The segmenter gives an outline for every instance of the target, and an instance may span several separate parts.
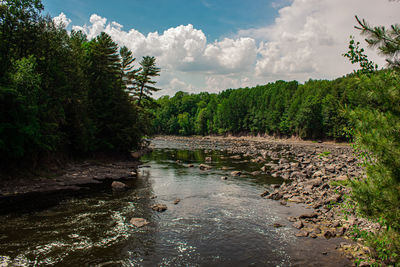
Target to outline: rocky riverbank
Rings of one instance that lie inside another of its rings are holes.
[[[146,149],[142,151],[132,153],[131,157],[107,157],[103,156],[80,161],[71,161],[63,165],[49,166],[44,172],[44,167],[39,173],[19,172],[14,175],[9,175],[0,179],[0,213],[7,213],[17,211],[27,211],[46,208],[56,204],[62,199],[71,195],[80,195],[83,191],[87,191],[98,188],[110,188],[118,190],[119,183],[115,181],[122,181],[136,178],[138,169],[140,156],[151,150]]]
[[[287,218],[299,230],[296,236],[307,238],[324,238],[328,239],[337,237],[349,239],[354,235],[354,229],[373,231],[377,229],[377,225],[354,215],[354,208],[349,203],[350,188],[345,186],[353,178],[363,176],[363,170],[358,159],[354,156],[352,148],[347,144],[308,142],[290,139],[288,140],[265,138],[244,137],[240,138],[232,137],[225,138],[221,137],[168,137],[163,136],[155,138],[172,140],[176,143],[181,143],[186,149],[198,149],[223,150],[228,152],[237,159],[246,158],[261,164],[260,170],[248,174],[239,172],[241,170],[232,171],[232,176],[245,175],[257,175],[261,173],[283,178],[285,182],[273,185],[265,191],[261,193],[261,197],[278,201],[283,205],[294,205],[298,203],[307,204],[310,209],[309,213]],[[342,251],[350,260],[367,259],[370,252],[368,248],[350,241],[341,243],[337,249]]]

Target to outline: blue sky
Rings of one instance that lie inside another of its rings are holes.
[[[348,62],[342,55],[347,52],[350,34],[354,36],[366,48],[364,39],[354,27],[356,23],[354,16],[366,19],[372,25],[389,25],[399,23],[400,1],[378,0],[254,0],[249,1],[239,0],[131,0],[127,1],[119,0],[108,1],[102,0],[42,0],[45,7],[45,13],[49,13],[56,23],[62,23],[69,30],[82,30],[91,40],[103,31],[109,34],[118,45],[127,46],[138,60],[147,55],[155,56],[157,65],[161,68],[161,75],[158,80],[157,86],[162,89],[158,96],[166,94],[171,95],[180,90],[192,93],[203,91],[216,92],[230,88],[236,88],[264,84],[278,80],[295,80],[303,82],[309,79],[333,79],[352,72],[356,67]],[[367,49],[367,55],[381,67],[385,67],[385,60],[373,50]]]
[[[45,11],[54,17],[63,12],[71,19],[74,24],[81,25],[89,23],[89,18],[93,13],[124,25],[124,30],[134,28],[145,34],[156,31],[161,32],[175,26],[191,24],[196,28],[202,29],[208,39],[213,40],[222,38],[226,36],[231,36],[241,29],[255,28],[272,24],[278,13],[278,7],[281,6],[277,1],[265,0],[254,0],[250,1],[236,0],[154,0],[150,1],[140,0],[116,0],[112,1],[98,0],[43,0],[45,7]],[[287,4],[290,1],[280,1]]]

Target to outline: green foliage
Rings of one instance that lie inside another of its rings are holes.
[[[365,54],[364,53],[364,49],[360,47],[360,42],[355,42],[354,37],[350,36],[349,49],[350,50],[346,53],[342,55],[347,58],[351,61],[352,64],[359,63],[361,69],[357,71],[360,72],[367,73],[375,71],[378,69],[378,65],[369,60],[367,55]]]
[[[383,27],[371,27],[363,20],[361,21],[356,17],[360,27],[356,27],[370,38],[365,40],[373,47],[378,47],[381,53],[393,57],[387,61],[393,69],[381,71],[373,75],[369,74],[369,66],[364,64],[362,73],[358,73],[356,80],[359,96],[364,104],[347,110],[352,126],[351,131],[353,136],[355,149],[362,159],[366,170],[366,177],[360,177],[351,181],[352,197],[356,203],[360,214],[378,223],[383,227],[376,233],[361,233],[368,244],[374,249],[375,257],[386,264],[398,263],[400,259],[400,131],[400,76],[398,72],[399,60],[395,58],[400,50],[398,25],[393,25],[390,32]]]
[[[371,27],[364,19],[360,20],[356,15],[356,19],[359,25],[354,28],[361,30],[361,33],[367,36],[366,42],[372,47],[377,48],[379,52],[383,55],[387,57],[386,61],[387,61],[389,66],[397,69],[400,68],[400,61],[399,57],[400,45],[400,25],[396,24],[391,26],[389,30],[382,26]]]
[[[138,69],[134,69],[134,56],[126,47],[119,48],[107,34],[103,33],[90,42],[81,31],[69,33],[61,27],[55,25],[51,18],[40,16],[43,6],[39,0],[6,0],[0,3],[0,164],[5,166],[22,161],[30,162],[34,164],[43,157],[47,157],[54,153],[78,155],[96,152],[127,152],[139,146],[141,137],[149,131],[149,123],[144,123],[151,120],[149,112],[138,106],[128,94],[142,79],[137,75]],[[153,68],[155,58],[148,57],[150,64],[143,64],[147,69],[147,78],[160,71]],[[147,95],[152,81],[146,78],[144,88]],[[154,102],[150,97],[146,97],[145,102],[149,107],[155,107]]]
[[[156,67],[155,61],[156,61],[155,57],[145,56],[140,63],[141,67],[138,71],[136,79],[135,95],[138,99],[138,105],[140,106],[143,98],[148,98],[155,92],[159,91],[160,89],[153,86],[156,82],[152,80],[152,77],[160,76],[160,68]]]
[[[257,86],[253,88],[241,88],[234,90],[230,89],[217,94],[202,93],[198,94],[189,94],[182,92],[178,92],[172,97],[163,97],[157,100],[159,107],[154,108],[152,112],[155,117],[153,121],[153,129],[155,133],[184,135],[193,134],[205,135],[210,134],[238,134],[242,133],[255,134],[268,134],[282,136],[296,135],[305,138],[321,138],[342,139],[346,138],[343,130],[349,123],[342,107],[346,105],[357,106],[359,98],[355,97],[358,86],[353,75],[332,81],[315,81],[311,80],[300,86],[296,81],[289,82],[279,81],[262,86]],[[183,118],[189,122],[183,124]],[[181,124],[177,119],[181,117]]]

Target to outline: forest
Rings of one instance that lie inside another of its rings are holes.
[[[143,107],[152,92],[157,90],[151,78],[159,75],[160,69],[156,67],[155,58],[147,56],[139,63],[140,67],[136,69],[133,54],[125,47],[119,47],[105,32],[90,41],[82,32],[67,32],[62,25],[56,25],[51,17],[41,15],[43,8],[41,1],[8,1],[0,2],[0,160],[0,164],[4,167],[23,162],[35,167],[41,160],[59,155],[76,156],[92,155],[94,153],[127,153],[140,147],[141,137],[147,133],[147,113]]]

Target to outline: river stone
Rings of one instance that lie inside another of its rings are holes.
[[[174,203],[173,201],[174,205],[176,205],[181,201],[178,197],[177,199],[175,199]]]
[[[210,170],[212,167],[208,165],[204,164],[200,164],[199,166],[200,170]]]
[[[299,216],[299,219],[309,219],[318,217],[318,214],[316,213],[310,213],[306,214],[303,214]]]
[[[307,231],[304,229],[301,230],[297,233],[296,234],[297,237],[307,237],[309,235],[308,231]]]
[[[131,155],[133,158],[138,159],[141,157],[141,153],[139,152],[132,152]]]
[[[128,186],[125,184],[121,182],[115,181],[113,181],[111,185],[112,189],[118,191],[127,189]]]
[[[239,155],[235,155],[230,157],[232,159],[241,159],[241,156]]]
[[[132,218],[130,221],[131,224],[139,228],[149,224],[149,223],[146,219],[142,218]]]
[[[241,176],[242,172],[240,171],[233,171],[232,173],[231,171],[231,176]]]
[[[328,239],[335,237],[335,234],[332,232],[328,230],[328,231],[325,232],[324,235],[325,238]]]
[[[229,178],[227,176],[223,176],[222,175],[221,180],[227,180]]]
[[[297,221],[293,223],[293,227],[297,228],[298,229],[304,228],[302,227],[304,226],[302,221],[300,220],[298,221]]]
[[[322,171],[318,171],[314,173],[313,176],[314,177],[319,177],[323,176],[323,175]]]
[[[346,175],[342,175],[342,176],[337,177],[333,180],[338,181],[343,181],[348,180],[348,177]]]
[[[154,211],[163,212],[167,210],[167,206],[164,204],[156,204],[150,207],[154,210]]]

